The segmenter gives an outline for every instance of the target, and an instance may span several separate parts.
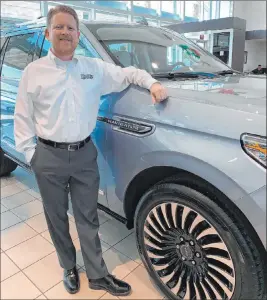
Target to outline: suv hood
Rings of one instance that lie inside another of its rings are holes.
[[[266,116],[266,78],[254,76],[230,76],[226,77],[221,77],[216,79],[176,81],[165,81],[161,83],[168,88],[168,93],[170,97],[189,99],[194,102],[237,110],[240,111],[258,114]]]
[[[163,121],[176,126],[226,137],[239,139],[241,134],[246,132],[259,135],[266,136],[266,78],[258,78],[255,76],[236,76],[232,75],[214,79],[175,81],[163,81],[162,84],[168,89],[169,99],[160,109],[160,103],[158,110],[161,115],[161,123]]]
[[[235,139],[240,139],[241,134],[248,133],[266,136],[266,79],[253,76],[222,76],[215,79],[184,80],[176,79],[175,81],[166,79],[160,81],[168,90],[169,99],[153,106],[151,102],[151,97],[147,97],[141,88],[134,86],[117,101],[112,105],[112,110],[115,115],[120,116],[124,116],[141,121],[141,120],[167,128],[178,128],[184,130],[190,130]],[[140,90],[138,94],[136,90]]]

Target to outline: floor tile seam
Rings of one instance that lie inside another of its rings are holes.
[[[28,241],[33,238],[34,238],[39,235],[41,235],[41,233],[39,233],[26,223],[24,222],[20,222],[22,223],[18,223],[12,226],[16,226],[18,224],[24,223],[30,227],[30,228],[34,230],[36,234],[33,236],[29,238],[28,238],[25,240],[9,248],[4,250],[2,249],[4,251],[8,251]],[[9,228],[11,228],[10,226]],[[42,238],[44,238],[43,236]]]
[[[40,192],[38,197],[37,197],[33,195],[30,193],[29,194],[38,200],[42,199],[41,196]],[[28,190],[31,190],[35,192],[34,190],[30,189]],[[36,191],[36,193],[37,193],[37,192]]]
[[[41,234],[47,231],[48,229],[48,227],[44,230],[40,232],[39,232],[31,225],[26,222],[29,221],[29,220],[42,214],[44,213],[42,212],[38,214],[33,216],[32,217],[25,220],[24,223],[29,226],[29,227],[35,231],[39,234]]]
[[[1,229],[1,232],[14,226],[21,223],[24,223],[24,221],[19,218],[20,220],[20,221],[14,224],[3,229]],[[17,215],[14,216],[19,217]]]
[[[3,207],[9,210],[8,207],[7,207],[2,203],[2,199],[3,199],[5,198],[1,198],[1,202],[0,200],[1,205],[5,206]]]
[[[10,260],[14,263],[19,270],[19,271],[2,281],[3,282],[9,278],[19,273],[20,272],[22,272],[32,283],[41,293],[42,294],[36,297],[43,295],[46,297],[45,293],[52,289],[60,283],[64,281],[62,280],[61,280],[48,289],[44,291],[41,291],[36,285],[27,275],[24,271],[31,266],[35,264],[43,259],[56,252],[57,251],[54,251],[40,259],[32,264],[29,265],[23,269],[20,268],[8,255],[9,254],[6,254]],[[136,270],[140,265],[133,260],[131,258],[131,260],[137,264],[128,274],[122,277],[122,281],[123,280]],[[110,248],[104,252],[104,253],[112,248],[117,251],[125,255],[125,254],[114,248],[112,247],[114,246],[110,246],[111,248]],[[85,268],[84,266],[80,266],[77,262],[77,264],[80,268],[78,269],[82,269],[86,272]],[[104,295],[100,296],[103,297]],[[100,299],[99,297],[98,299]]]
[[[11,209],[9,209],[7,208],[7,210],[3,212],[0,213],[1,216],[3,213],[6,213],[6,212],[11,212]],[[1,203],[3,205],[2,203]],[[6,207],[5,207],[6,208]]]
[[[120,250],[119,250],[113,246],[110,247],[115,248],[113,249],[122,254],[134,262],[139,265],[142,264],[142,260],[141,262],[138,262],[130,257],[130,256]],[[141,258],[140,259],[141,261]]]
[[[131,233],[129,234],[125,237],[113,245],[111,246],[113,247],[123,241],[131,235],[133,233]]]
[[[43,259],[47,257],[57,251],[54,249],[53,250],[53,251],[47,254],[41,258],[37,260],[23,268],[18,268],[22,271],[41,261]],[[5,254],[13,261],[9,255],[8,254],[6,250]]]
[[[19,180],[17,183],[12,182],[14,183],[10,182],[6,185],[2,187],[1,185],[1,188],[4,188],[13,184],[16,184],[20,182]],[[17,180],[17,179],[16,178],[16,180]]]
[[[40,212],[38,212],[38,213],[33,215],[26,219],[23,219],[12,210],[14,209],[9,210],[24,222],[32,218],[37,216],[38,215],[42,214],[44,211]]]
[[[36,232],[38,233],[36,234],[41,234],[45,232],[47,229],[41,232],[36,231],[33,227],[26,223],[26,221],[30,220],[32,218],[42,214],[42,213],[43,212],[39,213],[38,214],[31,217],[25,220],[21,220],[23,221],[17,223],[2,230],[1,230],[2,232],[6,230],[6,229],[10,229],[12,227],[22,223],[26,224],[28,226]],[[20,217],[16,215],[20,220],[22,219]],[[22,242],[20,243],[16,245],[18,245],[22,243],[24,242]],[[26,241],[30,239],[30,238],[26,240],[24,241]]]
[[[18,205],[18,206],[11,208],[7,209],[10,211],[11,211],[22,206],[35,201],[39,199],[35,198],[34,199],[27,202],[23,204]],[[0,203],[5,206],[2,202]],[[8,198],[7,196],[6,198]],[[4,197],[3,199],[5,199]]]
[[[7,251],[29,240],[39,235],[47,241],[54,246],[53,243],[52,243],[44,237],[42,235],[44,232],[49,231],[48,228],[41,232],[39,232],[32,226],[26,222],[32,218],[33,218],[42,214],[44,212],[41,212],[25,220],[21,219],[19,216],[14,213],[14,215],[20,219],[21,221],[2,230],[0,231],[3,231],[11,228],[19,224],[23,223],[28,226],[37,233],[36,234],[36,235],[29,238],[16,245],[9,248],[4,251]],[[100,238],[100,240],[107,244],[110,247],[116,248],[114,247],[132,234],[131,232],[129,235],[124,238],[113,245],[111,245],[102,238]],[[77,238],[73,239],[73,243],[76,239],[79,239],[79,235]],[[116,250],[125,255],[125,254],[117,249]],[[128,258],[132,259],[132,258],[126,255]],[[69,220],[73,223],[75,223],[71,221],[72,220]],[[10,211],[12,212],[11,209]]]
[[[103,222],[104,223],[99,224],[99,227],[104,224],[110,221],[111,220],[107,220]]]
[[[25,240],[20,243],[13,246],[9,248],[4,250],[2,248],[2,253],[4,252],[7,256],[9,257],[7,253],[5,253],[6,252],[28,241],[32,239],[37,237],[38,235],[44,239],[52,245],[54,246],[52,242],[51,244],[51,241],[49,241],[44,237],[41,235],[45,232],[49,230],[44,230],[43,232],[39,233],[35,230],[31,226],[24,222],[20,222],[23,223],[24,223],[34,230],[36,233],[36,235],[29,238]],[[142,264],[137,262],[125,253],[120,250],[116,249],[118,248],[113,247],[118,244],[118,243],[113,246],[109,244],[102,239],[100,240],[109,246],[110,247],[106,250],[102,252],[104,253],[112,249],[122,254],[126,257],[130,259],[130,260],[134,262],[138,265]],[[78,238],[72,240],[73,244],[76,240],[79,240],[79,237],[76,237]],[[54,251],[49,254],[45,256],[45,257],[49,255],[54,252],[57,252],[55,251]],[[26,268],[30,266],[30,265],[26,267],[24,268]],[[122,239],[121,241],[123,241]],[[81,267],[83,267],[82,265]]]
[[[36,297],[36,298],[42,295],[43,293],[41,291],[36,285],[27,275],[24,271],[26,268],[30,267],[30,265],[26,267],[23,269],[22,269],[12,260],[13,259],[9,257],[7,253],[6,254],[8,257],[19,270],[16,274],[11,275],[13,276],[8,277],[11,278],[17,274],[21,272],[25,275],[28,280],[34,285],[41,294]],[[4,281],[1,282],[2,285],[2,282],[3,282],[8,279],[7,277]],[[37,263],[37,262],[38,261],[34,262]]]
[[[1,279],[1,284],[4,282],[8,279],[9,279],[14,276],[23,271],[20,269],[19,268],[16,272],[2,280]]]
[[[63,279],[61,280],[52,286],[44,292],[43,291],[43,295],[47,298],[48,297],[44,294],[48,292],[61,283],[63,284]],[[63,272],[62,273],[63,275]]]
[[[38,262],[47,257],[55,252],[56,254],[56,252],[55,248],[52,252],[46,255],[34,262],[22,269],[20,268],[18,268],[22,271],[28,268]],[[50,245],[54,246],[53,244],[44,238],[41,234],[38,234],[28,239],[23,242],[12,247],[7,250],[3,250],[1,251],[6,252],[25,242],[29,241],[29,240],[34,238],[38,236],[39,235],[46,241],[50,243]],[[13,263],[13,261],[10,256],[6,253],[5,253],[8,257]],[[77,263],[77,265],[81,268],[83,267]],[[77,251],[76,252],[77,254]]]
[[[18,194],[24,191],[20,188],[21,190],[13,194],[2,198],[1,196],[0,200],[1,200],[5,198],[13,196]],[[19,188],[18,185],[17,187]]]
[[[34,191],[32,187],[30,187],[27,189],[23,189],[16,184],[18,183],[15,183],[16,186],[20,189],[22,190],[18,192],[9,196],[7,196],[3,198],[1,198],[1,200],[7,198],[18,194],[25,191],[28,192],[30,190],[37,193],[38,194],[39,194],[39,197],[37,197],[31,194],[32,193],[27,193],[29,194],[33,197],[37,199],[39,199],[41,197],[40,193],[36,192],[37,191]],[[26,182],[21,181],[17,182],[25,185],[26,185]],[[13,185],[11,184],[7,186]],[[1,189],[3,188],[5,187],[1,187]]]

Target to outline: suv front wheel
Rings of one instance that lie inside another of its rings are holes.
[[[207,185],[206,193],[201,193],[189,187],[175,183],[164,183],[154,187],[143,196],[137,208],[135,219],[137,246],[143,262],[150,275],[165,296],[169,299],[262,299],[264,295],[264,288],[267,284],[263,269],[264,265],[256,246],[248,235],[239,225],[240,220],[237,214],[233,220],[227,212],[211,200],[213,196]],[[194,180],[194,185],[203,187],[203,183]]]

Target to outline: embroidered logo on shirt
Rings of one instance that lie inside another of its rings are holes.
[[[84,79],[82,80],[87,79],[92,79],[95,77],[91,74],[81,74],[81,79]]]

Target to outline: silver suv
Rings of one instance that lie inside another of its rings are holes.
[[[266,79],[253,76],[246,76],[232,70],[215,57],[182,36],[165,28],[153,27],[141,24],[91,22],[81,24],[81,37],[76,53],[92,58],[96,57],[123,66],[134,66],[146,70],[168,88],[169,99],[161,104],[153,105],[148,91],[133,85],[122,92],[101,97],[97,124],[92,136],[99,152],[98,161],[101,176],[99,195],[99,207],[126,224],[129,229],[135,228],[137,246],[144,264],[151,277],[166,297],[170,299],[264,299],[267,284],[266,273],[267,264],[266,255]],[[30,169],[23,156],[15,150],[13,127],[13,117],[17,90],[22,71],[30,62],[46,55],[50,46],[44,36],[45,22],[41,19],[35,22],[12,27],[2,32],[1,49],[1,176],[13,171],[17,165]]]

